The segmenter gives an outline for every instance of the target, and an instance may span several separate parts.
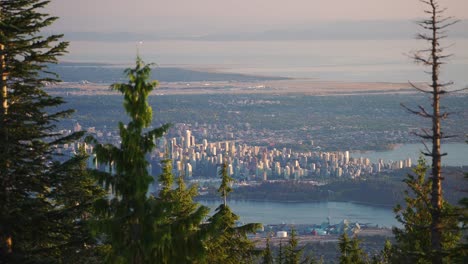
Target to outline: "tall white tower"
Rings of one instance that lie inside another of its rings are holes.
[[[186,130],[185,140],[184,145],[185,148],[187,148],[191,147],[191,132],[190,130]]]

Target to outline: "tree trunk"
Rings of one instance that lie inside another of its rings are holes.
[[[8,110],[7,91],[6,80],[7,76],[5,58],[4,52],[5,46],[2,44],[0,44],[0,72],[1,78],[0,85],[2,89],[1,97],[2,105],[2,111],[4,115],[6,115]]]
[[[2,123],[6,121],[6,116],[8,112],[7,91],[7,87],[6,82],[7,76],[5,58],[4,52],[5,48],[4,44],[0,44],[0,77],[1,75],[0,84],[1,89],[2,87],[1,98],[1,104],[2,110],[1,108]],[[12,246],[13,240],[6,227],[1,227],[0,232],[0,252],[8,254],[12,252]],[[8,175],[3,175],[2,179],[2,184],[4,187],[8,186]],[[8,134],[5,130],[5,143],[8,141]],[[8,190],[1,190],[7,192],[4,194],[8,199]],[[7,163],[5,164],[8,168],[8,161],[4,161]],[[1,150],[7,153],[7,150],[3,149]],[[4,144],[6,147],[8,144]]]
[[[434,0],[429,0],[432,8],[432,48],[431,52],[432,68],[432,80],[433,96],[432,131],[432,186],[431,203],[432,207],[431,214],[432,220],[430,228],[431,228],[431,247],[434,254],[433,259],[433,264],[442,264],[442,258],[441,254],[442,246],[442,225],[441,221],[442,201],[442,188],[441,183],[442,179],[441,174],[441,146],[440,103],[440,98],[439,69],[440,63],[438,60],[438,47],[439,43],[437,15],[438,11],[438,7]]]

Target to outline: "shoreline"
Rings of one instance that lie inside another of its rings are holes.
[[[396,205],[392,204],[380,204],[369,202],[352,201],[350,200],[346,201],[334,200],[311,200],[303,201],[285,200],[263,199],[265,200],[257,199],[228,199],[228,201],[235,202],[256,202],[281,203],[285,204],[300,203],[325,203],[332,202],[345,203],[349,203],[368,206],[388,209],[388,208],[392,209]],[[194,201],[199,202],[207,201],[208,202],[215,202],[218,200],[222,202],[219,198],[209,197],[198,196],[196,197],[195,197]]]
[[[418,94],[414,89],[410,88],[408,84],[398,83],[354,82],[324,81],[320,81],[312,79],[290,79],[286,80],[230,81],[222,81],[186,82],[182,81],[176,82],[160,82],[160,86],[151,93],[153,95],[192,95],[215,94],[240,94],[291,95],[330,96],[374,95],[389,94]],[[95,83],[83,81],[84,82],[63,82],[52,84],[47,84],[45,88],[51,95],[114,95],[119,93],[109,89],[109,83]]]
[[[160,83],[159,87],[152,92],[153,95],[230,94],[242,94],[293,95],[336,96],[395,94],[415,94],[419,92],[406,82],[372,81],[354,81],[332,80],[303,77],[285,77],[280,75],[260,74],[254,72],[236,71],[235,65],[179,65],[169,65],[159,66],[155,69],[167,70],[172,69],[178,74],[183,74],[176,78],[172,77],[173,72],[167,72],[160,78],[156,78]],[[116,68],[123,71],[126,67],[121,64],[116,63],[82,62],[64,61],[51,67],[66,69],[63,73],[65,82],[49,84],[45,87],[51,94],[60,95],[108,95],[117,93],[109,89],[109,85],[119,78],[122,74],[114,72]],[[86,70],[86,68],[97,68],[103,69],[102,76],[96,76],[93,71]],[[70,68],[84,68],[83,72],[71,72]],[[196,78],[187,78],[187,73],[196,74]],[[65,76],[81,76],[78,78],[69,78]],[[423,85],[423,83],[416,82],[416,84]]]

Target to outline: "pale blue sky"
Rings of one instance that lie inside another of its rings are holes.
[[[292,25],[302,25],[319,21],[354,20],[408,20],[423,16],[422,5],[418,0],[276,0],[53,0],[48,8],[48,12],[62,18],[52,28],[62,31],[106,31],[117,32],[122,31],[145,32],[173,32],[198,34],[217,33],[225,31],[249,31],[275,29],[285,29]],[[440,5],[448,7],[447,14],[462,19],[468,19],[468,0],[440,0]]]

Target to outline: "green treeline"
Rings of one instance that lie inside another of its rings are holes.
[[[330,182],[324,185],[316,185],[299,181],[278,181],[264,182],[258,185],[241,186],[235,189],[232,195],[230,199],[239,200],[273,201],[280,202],[296,202],[331,201],[348,202],[348,201],[379,206],[386,206],[393,207],[395,204],[404,202],[405,197],[404,192],[408,187],[404,181],[407,174],[413,172],[410,170],[403,170],[397,174],[404,173],[405,175],[390,174],[392,176],[377,176],[361,179],[334,179]],[[445,168],[446,176],[443,186],[446,191],[445,197],[450,203],[455,204],[467,194],[459,188],[467,183],[462,174],[458,169],[450,168]],[[217,197],[214,189],[209,189],[207,195],[201,196],[198,199],[213,199]]]

